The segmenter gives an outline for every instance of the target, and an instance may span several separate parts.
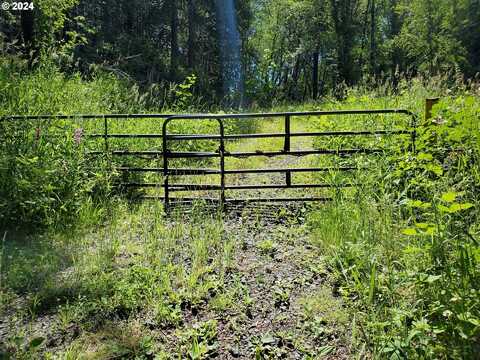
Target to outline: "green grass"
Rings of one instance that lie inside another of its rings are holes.
[[[3,288],[18,293],[10,296],[18,296],[25,291],[35,296],[23,304],[24,316],[33,320],[37,318],[37,314],[54,309],[58,312],[58,320],[50,325],[60,331],[64,330],[73,323],[81,323],[87,339],[94,335],[87,335],[101,326],[107,332],[116,330],[110,328],[109,319],[126,317],[131,318],[141,314],[149,318],[153,324],[161,328],[179,325],[183,322],[182,310],[195,311],[216,293],[217,298],[222,295],[223,280],[230,260],[231,239],[224,238],[222,224],[214,217],[209,219],[202,216],[202,227],[195,221],[187,223],[179,221],[167,223],[163,220],[161,207],[144,206],[131,211],[125,208],[116,210],[116,217],[98,231],[68,234],[67,238],[59,238],[57,234],[29,240],[36,243],[38,247],[32,252],[26,252],[27,244],[20,244],[7,234],[6,242],[11,246],[15,246],[15,251],[3,250],[9,254],[4,267],[8,269],[7,275],[3,280]],[[68,252],[60,256],[51,252],[57,242],[63,246],[68,246]],[[9,304],[4,304],[4,311],[9,311]],[[15,346],[10,341],[6,346]]]
[[[468,96],[444,99],[434,110],[434,119],[444,119],[444,123],[437,125],[423,122],[419,132],[418,153],[416,157],[400,154],[378,159],[373,173],[360,178],[365,186],[351,198],[342,198],[310,215],[313,242],[322,248],[327,255],[341,294],[361,316],[357,321],[362,330],[358,345],[366,343],[376,358],[474,358],[478,350],[479,320],[478,283],[479,278],[478,247],[479,230],[478,195],[478,135],[478,98]]]
[[[344,355],[351,358],[402,359],[474,359],[479,350],[480,323],[479,170],[479,93],[459,86],[448,96],[440,78],[425,84],[416,79],[401,84],[398,95],[380,85],[375,92],[353,88],[344,101],[326,100],[322,103],[277,107],[282,110],[406,108],[422,116],[425,96],[446,95],[434,109],[433,122],[420,122],[416,156],[404,150],[409,141],[392,138],[294,140],[292,147],[383,147],[386,151],[375,157],[276,159],[256,158],[228,160],[228,168],[320,166],[343,164],[370,168],[345,175],[335,171],[321,175],[296,174],[295,182],[362,183],[359,188],[334,191],[319,190],[316,194],[333,196],[332,203],[320,204],[292,219],[280,208],[272,225],[263,223],[261,209],[233,222],[198,205],[187,215],[179,211],[167,220],[161,203],[131,203],[110,186],[120,174],[106,172],[114,166],[134,164],[131,158],[112,164],[108,158],[92,163],[84,153],[103,143],[75,143],[72,136],[76,128],[101,131],[94,122],[41,124],[51,136],[36,145],[35,128],[28,123],[1,126],[5,140],[0,146],[0,206],[2,223],[0,261],[0,317],[9,323],[0,349],[18,359],[182,358],[197,359],[240,352],[247,358],[275,359],[296,350],[304,359]],[[163,109],[146,109],[138,98],[130,95],[128,85],[101,76],[90,81],[65,76],[48,68],[29,75],[3,64],[0,71],[0,89],[9,96],[2,98],[2,113],[159,112]],[[293,119],[293,131],[392,128],[404,127],[401,116],[336,117]],[[231,151],[277,150],[282,147],[282,139],[237,141],[228,145]],[[160,122],[144,121],[111,121],[112,132],[159,132]],[[280,121],[260,121],[228,126],[230,132],[276,132],[282,126]],[[216,123],[190,123],[171,127],[177,133],[199,132],[216,133]],[[112,148],[161,149],[160,143],[147,140],[134,142],[111,141]],[[250,178],[230,177],[232,183],[273,181],[271,177],[258,176]],[[217,143],[184,144],[182,149],[215,150]],[[162,178],[147,175],[129,179],[151,182]],[[218,183],[218,176],[193,180],[199,183]],[[156,161],[144,161],[136,164],[161,167]],[[19,231],[19,224],[31,226],[29,231]],[[253,336],[248,324],[257,323]],[[302,196],[312,192],[290,192]],[[212,161],[201,165],[215,167]]]

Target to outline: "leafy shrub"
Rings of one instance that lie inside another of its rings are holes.
[[[376,357],[393,359],[414,358],[440,358],[473,359],[478,351],[478,338],[480,334],[480,305],[478,301],[480,292],[479,221],[480,148],[478,116],[480,112],[480,103],[477,96],[465,92],[445,98],[434,108],[432,118],[419,124],[416,154],[397,152],[379,159],[371,172],[362,176],[363,190],[355,195],[355,203],[348,199],[338,198],[333,204],[310,216],[311,225],[317,239],[331,256],[330,264],[336,275],[340,293],[358,315],[357,321],[362,342],[367,343]],[[402,97],[388,101],[403,103],[410,101]]]
[[[102,159],[93,163],[86,157],[82,135],[82,126],[74,121],[44,121],[10,120],[6,117],[0,121],[0,209],[0,227],[39,226],[49,226],[55,224],[66,223],[77,217],[83,205],[87,205],[93,195],[105,199],[108,192],[107,172],[104,171],[105,163]],[[1,117],[10,114],[66,114],[124,110],[129,102],[125,85],[106,75],[100,75],[90,82],[84,82],[78,74],[67,78],[50,63],[42,64],[35,72],[27,73],[22,62],[0,59],[0,99]]]
[[[123,157],[119,159],[98,158],[94,161],[86,155],[91,143],[86,144],[86,134],[90,131],[103,133],[102,122],[90,123],[79,119],[42,121],[24,120],[13,121],[8,119],[8,115],[71,114],[82,114],[162,112],[157,108],[150,108],[148,104],[159,104],[151,98],[159,95],[154,92],[141,93],[138,86],[130,84],[102,71],[96,71],[88,82],[78,74],[65,76],[52,61],[45,60],[33,71],[28,70],[26,64],[18,59],[0,57],[0,117],[4,117],[0,122],[0,227],[45,226],[68,224],[83,213],[82,209],[89,206],[102,206],[102,202],[109,200],[112,194],[111,183],[120,180],[113,168],[130,166],[158,167],[158,159],[149,160]],[[190,75],[184,83],[170,89],[172,109],[179,114],[187,110],[192,111],[198,103],[192,92],[196,82],[196,75]],[[122,120],[109,122],[110,132],[159,133],[163,121],[127,121]],[[218,133],[218,122],[214,121],[175,121],[169,127],[169,133]],[[169,144],[173,150],[196,151],[216,151],[219,145],[217,141],[199,141],[177,142]],[[110,139],[111,146],[116,149],[161,150],[161,143],[153,143],[147,139],[139,140],[132,144],[119,139]],[[123,173],[123,182],[153,182],[152,174]],[[226,122],[226,132],[245,131],[253,125],[250,121],[234,123]],[[139,192],[120,190],[123,195],[137,196]]]

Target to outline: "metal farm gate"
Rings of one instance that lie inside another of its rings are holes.
[[[93,121],[97,124],[93,133],[82,134],[84,138],[103,142],[102,149],[98,146],[87,153],[94,156],[105,154],[115,163],[115,158],[120,157],[156,159],[161,166],[154,167],[136,166],[125,166],[115,167],[119,171],[125,173],[157,173],[163,178],[156,182],[120,182],[116,185],[125,188],[163,188],[163,196],[144,196],[163,200],[166,207],[175,202],[189,203],[201,199],[218,202],[222,206],[231,203],[261,202],[323,201],[329,198],[316,196],[294,197],[274,196],[256,197],[227,197],[226,192],[231,191],[277,189],[282,190],[289,189],[328,188],[336,185],[325,183],[295,183],[292,179],[292,174],[337,171],[341,172],[355,170],[353,166],[316,167],[238,168],[226,168],[226,159],[231,158],[269,157],[288,156],[326,155],[343,157],[358,154],[381,154],[385,149],[362,147],[355,147],[330,149],[317,148],[291,150],[292,139],[303,137],[338,137],[409,136],[409,151],[415,151],[416,125],[416,115],[406,109],[385,109],[383,110],[355,110],[265,113],[208,115],[184,115],[150,114],[124,115],[116,114],[66,116],[6,116],[1,121],[49,121],[49,122],[74,120],[78,123],[85,121]],[[388,130],[383,129],[295,132],[291,131],[293,119],[309,117],[342,116],[349,115],[363,117],[369,115],[380,115],[384,116],[399,115],[407,119],[403,128]],[[248,121],[246,120],[264,121],[268,119],[283,119],[283,131],[272,133],[227,133],[225,121]],[[226,143],[246,139],[265,139],[274,138],[281,139],[283,143],[282,149],[275,151],[228,151]],[[242,174],[274,174],[284,174],[284,181],[280,184],[227,184],[226,176]],[[155,122],[154,128],[159,130],[154,133],[121,133],[110,130],[110,121],[139,121],[140,119]],[[173,133],[169,131],[173,125],[187,121],[201,121],[214,122],[218,128],[217,134]],[[112,149],[110,138],[120,140],[153,139],[156,143],[155,149],[151,150]],[[219,159],[219,166],[215,168],[179,167],[172,165],[173,159],[202,160],[214,158]],[[218,142],[218,148],[214,151],[183,151],[181,144],[186,142],[190,144],[202,140]],[[214,175],[219,176],[219,182],[214,184],[197,184],[174,181],[186,176],[205,176]],[[218,197],[203,198],[195,194],[206,191],[218,193]],[[191,195],[174,197],[172,193],[183,193]],[[353,186],[356,184],[347,184],[343,186]]]

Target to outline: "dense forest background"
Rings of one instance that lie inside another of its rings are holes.
[[[345,88],[351,85],[389,80],[394,86],[401,78],[442,73],[473,78],[480,70],[480,0],[235,0],[234,7],[241,41],[242,93],[245,88],[244,104],[268,105],[272,101],[303,101],[329,94],[341,97]],[[87,79],[99,71],[108,72],[137,86],[153,105],[162,107],[174,101],[179,91],[171,91],[179,84],[184,84],[204,103],[221,103],[228,91],[223,85],[221,54],[224,44],[219,39],[218,23],[221,16],[218,5],[230,2],[210,0],[107,0],[99,1],[77,0],[37,0],[34,11],[2,11],[0,19],[0,47],[3,56],[15,61],[23,59],[26,69],[34,68],[46,60],[52,61],[67,73],[80,73]]]

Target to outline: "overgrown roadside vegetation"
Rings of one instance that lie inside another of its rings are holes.
[[[466,93],[460,96],[444,98],[434,109],[432,118],[420,123],[416,155],[403,155],[379,158],[371,174],[360,179],[364,185],[351,198],[341,198],[311,214],[309,220],[313,242],[322,247],[333,276],[337,281],[338,291],[355,312],[352,318],[352,333],[361,334],[356,339],[357,349],[370,349],[373,358],[475,358],[479,351],[479,217],[478,213],[479,175],[479,127],[480,111],[478,95]],[[409,96],[398,98],[400,105],[419,99]],[[380,98],[373,103],[390,102],[388,98]],[[419,90],[413,87],[412,94]]]
[[[452,84],[448,90],[440,78],[428,84],[418,79],[399,85],[399,95],[379,86],[376,93],[360,88],[352,89],[345,101],[326,100],[321,103],[296,106],[291,110],[313,109],[406,108],[422,116],[424,97],[441,94],[443,99],[434,109],[432,119],[420,125],[416,156],[399,150],[402,144],[373,138],[371,145],[382,144],[393,148],[368,163],[370,170],[357,175],[363,187],[333,193],[335,201],[289,215],[281,210],[265,223],[262,210],[246,212],[242,216],[230,218],[195,207],[188,216],[180,213],[164,219],[161,203],[133,203],[115,193],[101,165],[95,172],[75,139],[73,126],[66,135],[49,123],[45,128],[69,142],[36,143],[36,128],[17,129],[18,138],[9,137],[8,127],[1,128],[8,141],[1,142],[2,221],[10,226],[1,233],[1,348],[6,357],[31,359],[40,358],[76,359],[81,358],[247,358],[268,359],[283,358],[454,358],[474,359],[479,350],[479,198],[479,87]],[[145,108],[119,83],[99,79],[89,82],[61,75],[50,69],[16,83],[4,72],[3,92],[19,95],[4,98],[4,114],[13,112],[52,113],[161,111]],[[301,127],[316,129],[337,125],[310,117]],[[37,94],[36,78],[50,79]],[[312,142],[313,147],[338,146],[334,139],[330,144]],[[23,98],[42,107],[21,106]],[[271,165],[267,159],[257,159],[256,166]],[[347,159],[365,166],[366,158]],[[332,181],[344,181],[331,173]],[[18,148],[19,140],[30,139]],[[312,158],[306,165],[317,165]],[[279,146],[266,142],[265,147]],[[194,131],[211,131],[205,127]]]

